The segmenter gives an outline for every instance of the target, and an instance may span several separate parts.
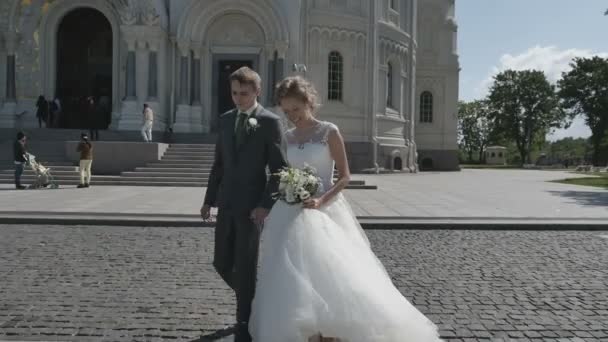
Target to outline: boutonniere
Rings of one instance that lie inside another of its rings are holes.
[[[249,133],[253,131],[254,131],[260,126],[256,118],[252,117],[247,119],[247,126],[246,126],[248,134]]]

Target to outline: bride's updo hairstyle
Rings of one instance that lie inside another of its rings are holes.
[[[275,91],[275,103],[280,105],[282,99],[287,98],[294,98],[302,101],[309,106],[313,114],[314,114],[320,105],[318,101],[318,94],[311,82],[300,76],[292,76],[284,79],[279,83],[277,85]]]

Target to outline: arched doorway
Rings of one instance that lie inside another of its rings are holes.
[[[393,170],[402,170],[403,168],[402,158],[400,157],[395,157],[393,161]]]
[[[88,128],[93,127],[103,129],[107,128],[111,120],[113,57],[113,38],[111,25],[103,13],[95,9],[89,8],[79,8],[71,11],[62,19],[57,32],[57,39],[56,95],[61,101],[61,113],[57,122],[60,128]]]

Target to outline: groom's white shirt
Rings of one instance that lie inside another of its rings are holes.
[[[258,105],[257,100],[254,103],[254,105],[245,111],[243,112],[247,114],[247,117],[251,116],[251,115],[256,109]],[[235,121],[235,129],[236,131],[236,126],[238,122],[238,116],[237,118]],[[237,108],[237,117],[239,114],[240,112]]]

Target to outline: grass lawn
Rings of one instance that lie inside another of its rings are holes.
[[[600,187],[601,188],[608,189],[608,173],[577,173],[580,174],[589,175],[593,175],[593,177],[571,178],[561,180],[553,181],[558,183],[571,184],[578,185]]]

